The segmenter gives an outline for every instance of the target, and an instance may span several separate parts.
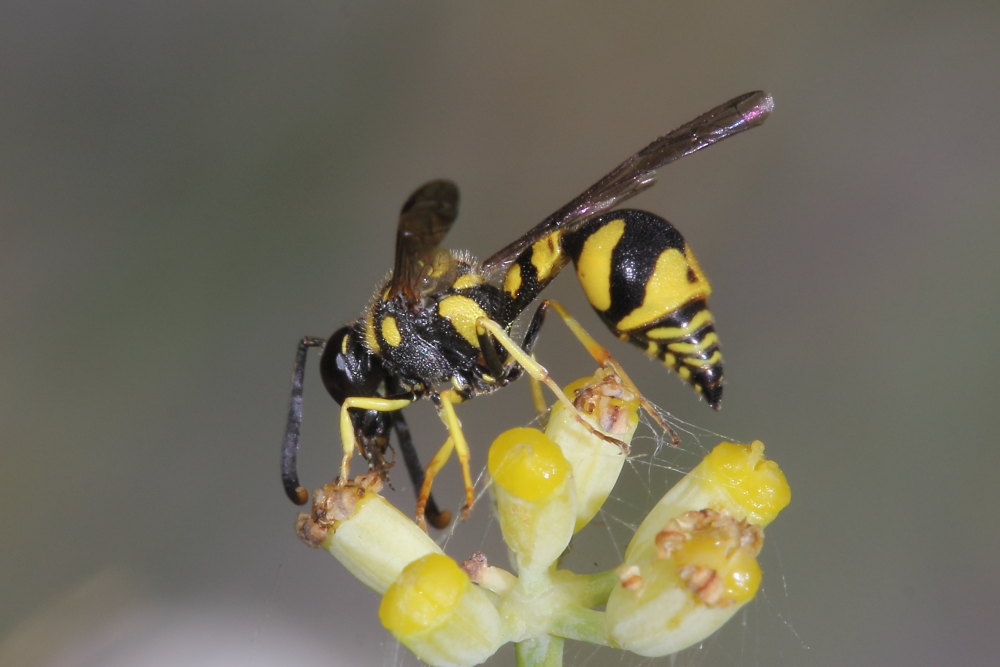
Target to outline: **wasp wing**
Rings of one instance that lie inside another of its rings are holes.
[[[762,124],[773,108],[773,99],[767,92],[755,91],[739,96],[712,109],[654,141],[630,157],[576,198],[549,216],[519,239],[488,258],[481,265],[483,272],[492,272],[506,267],[537,240],[560,228],[570,229],[597,215],[607,211],[651,186],[655,182],[656,170],[674,161],[729,137]]]
[[[458,206],[458,188],[453,182],[446,180],[433,180],[421,186],[407,199],[401,210],[397,231],[394,268],[389,284],[389,298],[402,293],[414,301],[427,290],[428,277],[437,276],[444,270],[442,263],[450,262],[450,253],[438,247],[456,219]]]

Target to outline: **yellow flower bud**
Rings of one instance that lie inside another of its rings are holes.
[[[639,526],[626,552],[626,563],[631,563],[648,558],[654,536],[671,520],[689,511],[709,508],[724,510],[734,517],[764,527],[790,502],[790,489],[784,475],[776,463],[765,459],[763,443],[756,441],[750,445],[723,442],[718,445],[690,472],[661,498]]]
[[[479,664],[495,652],[504,642],[499,614],[484,592],[472,584],[465,572],[450,558],[441,554],[429,554],[408,565],[383,596],[379,609],[379,617],[383,624],[402,643],[422,660],[432,665],[466,665]]]
[[[758,440],[749,445],[744,445],[727,442],[720,443],[702,462],[705,474],[727,491],[731,501],[739,506],[751,523],[766,525],[790,502],[790,489],[782,471],[776,462],[764,459],[764,444]]]
[[[575,519],[575,501],[569,465],[557,445],[537,429],[515,428],[502,433],[494,442],[488,453],[488,470],[494,481],[494,492],[500,526],[522,580],[529,580],[550,567],[565,549],[571,537]]]
[[[504,432],[495,440],[489,451],[488,460],[488,469],[493,480],[508,493],[525,501],[540,502],[546,500],[563,485],[570,471],[569,465],[558,447],[539,430],[528,428],[515,428]]]

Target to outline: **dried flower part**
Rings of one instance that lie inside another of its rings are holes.
[[[609,435],[622,435],[634,430],[637,419],[638,403],[637,396],[625,387],[618,376],[611,369],[599,368],[592,378],[586,378],[570,385],[566,389],[566,394],[575,393],[573,404],[581,414],[593,417],[595,426]]]
[[[346,484],[327,484],[314,492],[311,515],[300,515],[296,525],[296,533],[309,546],[323,548],[340,561],[357,579],[377,592],[383,593],[408,563],[431,553],[443,553],[438,545],[408,517],[398,510],[379,494],[383,482],[377,472],[358,476]]]
[[[482,552],[476,551],[467,559],[460,564],[461,568],[469,577],[472,582],[479,584],[481,575],[489,566],[487,556]]]
[[[565,388],[566,395],[576,396],[573,402],[579,413],[574,413],[558,402],[553,408],[545,433],[559,445],[573,472],[577,516],[573,531],[578,531],[591,521],[614,488],[628,453],[628,446],[638,424],[639,399],[626,389],[613,370],[600,368],[592,378],[581,378]],[[580,415],[591,424],[625,445],[621,446],[598,437],[580,422]]]
[[[295,531],[300,540],[308,546],[312,548],[319,548],[328,539],[330,531],[328,527],[316,522],[311,515],[300,513],[297,518],[295,526]]]
[[[709,509],[685,513],[668,523],[655,539],[658,557],[672,560],[677,565],[679,576],[701,603],[710,606],[725,607],[747,601],[757,592],[761,575],[756,559],[763,542],[763,529],[744,520],[737,520],[727,513]]]
[[[643,583],[640,569],[634,565],[623,568],[619,576],[620,586],[627,590],[637,592],[642,588]]]
[[[318,548],[328,539],[339,523],[352,517],[358,510],[359,504],[369,493],[376,494],[382,489],[383,483],[380,475],[376,473],[362,474],[345,484],[330,483],[318,488],[313,495],[313,503],[310,514],[300,514],[296,523],[296,533],[302,541],[311,547]]]

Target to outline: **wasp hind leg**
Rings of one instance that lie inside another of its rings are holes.
[[[484,328],[477,327],[477,331],[479,347],[482,351],[487,367],[499,384],[506,385],[519,377],[524,370],[523,366],[516,364],[511,364],[503,359],[498,352],[489,332]],[[540,369],[534,356],[531,352],[539,334],[544,320],[544,309],[537,309],[530,322],[520,347]],[[529,373],[530,388],[533,404],[540,418],[544,418],[548,410],[543,391],[541,381],[534,375]]]
[[[550,307],[557,313],[568,328],[588,352],[602,367],[609,368],[621,379],[623,385],[638,398],[640,404],[647,413],[664,431],[671,438],[671,444],[676,447],[680,445],[680,438],[674,430],[664,418],[661,413],[642,393],[628,375],[619,362],[613,358],[608,350],[597,342],[575,318],[559,302],[552,300],[545,300],[539,306],[539,312],[543,313]]]
[[[580,414],[572,400],[568,398],[556,382],[551,379],[547,370],[531,356],[530,350],[533,346],[544,317],[544,311],[536,312],[531,324],[523,347],[514,342],[501,325],[495,321],[482,317],[477,320],[476,325],[480,346],[485,349],[491,344],[490,338],[497,342],[524,371],[537,381],[547,386],[555,395],[558,400],[575,413]],[[598,437],[621,447],[627,447],[621,441],[597,430],[586,420],[581,419],[581,423]],[[514,371],[507,376],[508,381],[517,377],[520,371]]]

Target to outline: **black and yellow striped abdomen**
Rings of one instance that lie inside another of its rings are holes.
[[[563,234],[560,245],[575,264],[578,278],[591,304],[610,329],[621,339],[630,341],[670,367],[702,394],[711,407],[719,407],[722,390],[722,364],[718,338],[707,302],[711,289],[692,252],[679,232],[663,218],[641,210],[620,210],[592,219],[578,229]]]

